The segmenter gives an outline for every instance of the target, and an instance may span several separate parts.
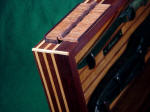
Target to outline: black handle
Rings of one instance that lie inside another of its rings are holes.
[[[77,68],[78,66],[78,70],[79,69],[87,65],[89,66],[89,69],[91,69],[95,67],[94,60],[95,62],[95,59],[93,59],[102,49],[106,43],[110,38],[112,35],[120,25],[124,22],[130,21],[134,19],[136,12],[137,9],[146,4],[148,0],[134,0],[120,15],[108,29],[107,31],[103,33],[103,34],[100,38],[95,44],[86,56],[79,62]],[[108,45],[109,46],[105,47],[103,51],[104,55],[106,55],[117,42],[121,37],[122,35],[119,31],[114,38]],[[92,58],[88,59],[91,54],[92,54]],[[91,63],[90,60],[92,59],[93,60]],[[121,35],[118,35],[119,34]]]

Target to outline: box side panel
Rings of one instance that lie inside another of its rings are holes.
[[[71,56],[70,57],[69,52],[65,51],[57,50],[58,47],[60,48],[64,48],[65,47],[60,47],[58,46],[62,46],[60,44],[56,45],[58,44],[45,43],[45,41],[41,41],[36,47],[32,49],[37,63],[38,68],[45,91],[49,104],[50,108],[52,112],[86,112],[87,110],[85,101],[80,82],[79,76],[77,71],[75,62],[73,56]]]

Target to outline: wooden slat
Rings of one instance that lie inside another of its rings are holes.
[[[85,46],[85,47],[82,48],[79,52],[78,54],[77,52],[77,56],[76,54],[75,59],[77,64],[81,59],[92,46],[98,38],[101,33],[102,35],[102,33],[107,27],[110,23],[112,19],[111,17],[107,22],[108,23],[104,24],[104,26],[95,34],[97,35],[94,35],[91,39]]]
[[[122,47],[120,51],[115,54],[117,55],[112,58],[111,59],[110,61],[107,57],[108,64],[107,62],[107,65],[105,64],[103,69],[101,68],[103,65],[100,66],[100,64],[98,68],[101,69],[98,73],[98,70],[97,73],[95,72],[94,80],[92,77],[93,80],[90,81],[91,83],[87,85],[89,86],[85,87],[84,93],[86,101],[89,102],[87,101],[97,86],[102,79],[110,68],[121,55],[124,51],[126,47],[126,45],[124,45],[123,48]]]
[[[121,45],[127,41],[130,36],[134,31],[144,20],[148,15],[149,13],[149,7],[147,10],[146,7],[144,7],[140,8],[137,12],[136,19],[129,23],[126,23],[129,25],[124,25],[123,29],[123,33],[125,33],[123,37],[122,38],[110,52],[105,58],[102,53],[101,51],[96,58],[96,64],[96,68],[92,70],[89,70],[87,66],[83,68],[83,69],[79,71],[80,75],[80,79],[82,83],[82,87],[84,92],[85,91],[84,95],[85,93],[86,102],[87,100],[90,96],[90,95],[93,91],[95,87],[96,88],[97,85],[100,80],[101,79],[102,79],[104,75],[100,75],[99,72],[100,71],[105,67],[108,62],[111,63],[111,62],[108,61],[111,60],[113,55],[112,53],[115,53],[117,49],[119,49]],[[96,76],[97,82],[93,79],[95,79]],[[89,91],[91,91],[86,93],[87,89]],[[95,82],[95,86],[92,86],[94,84]],[[102,78],[98,78],[98,76],[100,77]],[[100,64],[97,65],[97,63],[98,63]],[[110,64],[112,65],[114,63]],[[100,61],[103,60],[102,62]],[[125,29],[127,30],[124,30]],[[106,71],[106,68],[105,69]],[[93,81],[93,84],[92,83]],[[90,89],[91,88],[93,89]]]
[[[65,18],[51,31],[46,35],[46,39],[56,41],[60,40],[72,42],[77,42],[82,35],[94,24],[97,20],[110,6],[109,4],[98,4],[95,2],[91,2],[93,3],[83,3],[81,4],[76,8]]]
[[[58,37],[63,37],[63,33],[72,29],[74,26],[79,20],[80,19],[82,18],[82,14],[84,17],[84,12],[90,8],[90,5],[93,5],[89,3],[83,3],[79,4],[71,13],[70,11],[70,14],[63,19],[57,26],[46,35],[46,39],[50,41],[52,40],[57,41]]]
[[[92,25],[93,27],[93,25],[102,14],[111,6],[107,4],[99,4],[95,6],[95,8],[90,11],[90,13],[83,18],[82,21],[77,24],[75,28],[72,29],[70,33],[63,38],[63,41],[78,42],[79,38],[87,31],[88,31],[88,30]]]
[[[117,17],[122,10],[124,9],[124,5],[126,5],[128,1],[126,0],[115,1],[111,2],[112,1],[106,1],[106,0],[104,1],[108,4],[109,2],[112,6],[113,7],[109,8],[101,18],[99,21],[97,21],[96,25],[92,27],[89,31],[90,32],[86,32],[85,37],[84,35],[82,39],[81,37],[80,43],[79,43],[77,48],[75,50],[76,55],[75,58],[77,63],[82,59],[84,55],[86,55],[88,51],[97,40],[102,34],[111,24],[116,17],[117,19]]]

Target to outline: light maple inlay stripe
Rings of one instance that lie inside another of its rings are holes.
[[[51,53],[64,55],[69,55],[69,52],[61,51],[53,50],[49,50],[37,48],[33,48],[32,51],[41,52],[48,53],[50,53],[53,54]]]
[[[60,90],[62,94],[65,105],[67,112],[69,112],[69,110],[68,106],[64,92],[62,85],[62,82],[61,82],[58,70],[55,59],[54,54],[51,54],[51,56],[54,66],[54,68],[56,72],[56,74],[60,88]]]
[[[38,48],[43,44],[45,43],[45,40],[44,40],[35,48]]]
[[[54,83],[51,72],[50,73],[50,69],[47,58],[46,59],[46,54],[44,52],[43,55],[45,62],[48,73],[51,84],[53,89],[56,100],[58,107],[59,111],[62,112],[62,111],[58,97]]]
[[[39,69],[39,70],[41,74],[42,79],[44,84],[47,95],[49,103],[50,103],[51,111],[54,112],[55,112],[53,104],[49,90],[47,85],[46,80],[44,76],[44,73],[40,62],[39,57],[37,52],[35,52],[35,55]]]
[[[61,108],[57,92],[56,91],[55,85],[54,83],[50,69],[46,55],[46,53],[50,53],[51,55],[52,61],[54,65],[54,68],[56,72],[56,75],[60,89],[64,102],[65,107],[67,112],[69,112],[69,108],[67,102],[64,92],[62,85],[62,84],[59,74],[55,59],[54,54],[69,55],[69,52],[59,51],[55,50],[59,47],[60,44],[58,44],[51,50],[47,50],[48,46],[49,48],[51,44],[49,44],[42,49],[40,49],[40,46],[44,44],[45,43],[44,39],[37,47],[32,49],[32,51],[36,52],[35,53],[36,59],[38,63],[38,65],[40,69],[40,72],[42,69],[42,71],[41,75],[44,83],[45,89],[46,87],[46,92],[49,100],[52,111],[53,112],[55,112],[52,100],[51,99],[50,93],[47,85],[46,80],[44,76],[44,72],[43,72],[42,68],[37,52],[41,52],[43,55],[43,56],[46,66],[50,80],[50,82],[51,82],[54,93],[58,107],[59,111],[62,112],[63,110]]]
[[[48,73],[49,78],[52,86],[53,92],[54,90],[54,95],[56,99],[57,104],[58,106],[59,112],[63,112],[62,111],[58,97],[55,86],[52,76],[48,62],[46,55],[46,53],[42,53],[43,55],[43,56],[46,66]],[[49,44],[43,49],[47,49],[51,44]]]
[[[51,54],[52,61],[54,66],[55,72],[56,70],[56,74],[58,81],[58,85],[59,83],[61,93],[64,101],[65,107],[67,112],[69,112],[69,108],[68,105],[64,91],[62,85],[61,79],[60,78],[58,69],[56,63],[55,59],[54,54]],[[58,47],[56,47],[52,50],[54,50]]]

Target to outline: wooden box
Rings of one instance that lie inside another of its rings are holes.
[[[82,16],[85,18],[80,18],[82,23],[75,26],[68,26],[66,25],[71,24],[72,21],[79,22],[78,20],[70,19],[73,20],[65,24],[61,23],[66,19],[79,5],[77,6],[52,29],[48,32],[42,40],[32,49],[38,68],[48,101],[50,108],[52,112],[87,112],[87,104],[92,94],[96,87],[103,78],[107,72],[115,62],[123,53],[126,48],[129,39],[131,35],[136,29],[144,20],[148,15],[150,11],[150,2],[145,6],[143,6],[136,11],[136,15],[134,20],[128,22],[122,23],[108,40],[107,42],[104,42],[104,46],[102,46],[98,54],[94,57],[95,63],[94,68],[90,69],[87,64],[79,69],[78,67],[79,63],[83,60],[92,49],[93,47],[103,34],[112,24],[121,12],[126,8],[129,3],[129,0],[104,0],[106,1],[97,3],[97,7],[92,7],[94,11]],[[120,29],[122,33],[121,38],[117,42],[109,51],[107,54],[104,54],[104,49],[109,43],[113,37]],[[65,29],[73,28],[71,27],[75,27],[73,31],[69,31],[65,34],[61,33],[68,30]],[[81,5],[86,7],[88,3],[82,3]],[[80,14],[74,14],[74,18]],[[64,34],[66,36],[63,39]],[[89,18],[91,17],[91,21]],[[55,29],[57,29],[55,33]],[[57,37],[54,36],[57,35]]]

